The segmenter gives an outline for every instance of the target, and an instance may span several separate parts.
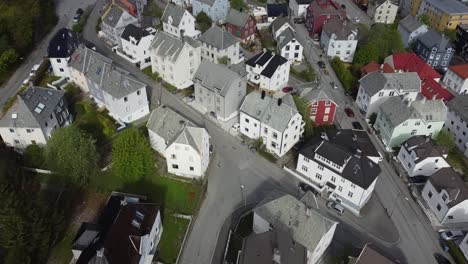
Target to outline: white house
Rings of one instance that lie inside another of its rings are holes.
[[[109,8],[105,12],[102,17],[101,30],[100,34],[108,44],[110,44],[112,47],[117,46],[121,47],[121,41],[120,43],[122,33],[127,25],[132,24],[139,26],[138,19],[127,12],[117,5],[111,4]]]
[[[77,34],[71,30],[66,28],[62,28],[56,33],[49,43],[48,50],[48,56],[52,67],[53,73],[56,76],[68,78],[70,77],[70,75],[68,67],[68,63],[72,54],[79,45],[79,40]]]
[[[136,26],[130,23],[124,30],[121,36],[121,47],[114,47],[113,50],[119,55],[130,62],[134,64],[141,69],[143,69],[151,65],[151,60],[149,52],[149,48],[152,41],[155,36],[146,30]]]
[[[428,30],[428,26],[422,23],[416,18],[411,15],[408,15],[408,16],[401,20],[398,26],[398,31],[400,35],[404,45],[407,48],[415,41],[417,37],[427,32]]]
[[[459,94],[466,94],[468,91],[468,64],[464,64],[462,65],[450,66],[444,76],[442,83],[453,91]]]
[[[112,192],[100,217],[100,223],[90,223],[84,222],[80,227],[72,242],[73,263],[118,263],[124,261],[128,263],[151,264],[159,244],[163,231],[160,209],[160,205],[146,201],[146,197],[135,195]]]
[[[398,10],[399,6],[398,3],[395,3],[389,0],[375,0],[373,1],[369,1],[369,5],[367,10],[367,14],[372,18],[375,23],[377,23],[392,24],[394,21],[396,17]]]
[[[161,154],[166,158],[168,172],[180,176],[195,179],[202,178],[208,166],[210,157],[210,137],[207,131],[203,128],[198,127],[174,111],[165,106],[154,109],[147,124],[149,137],[152,148]]]
[[[440,226],[457,223],[464,223],[468,222],[468,189],[465,183],[459,174],[455,172],[452,168],[443,168],[435,173],[429,178],[421,192],[421,196]]]
[[[152,73],[157,72],[162,79],[178,89],[183,89],[193,85],[193,77],[201,61],[201,49],[200,44],[191,38],[186,36],[181,39],[175,37],[166,32],[158,31],[156,34],[150,47]]]
[[[246,70],[248,73],[248,80],[252,83],[259,86],[262,89],[273,91],[277,91],[284,87],[287,83],[289,79],[290,64],[287,59],[281,56],[266,50],[257,54],[245,62],[246,66]]]
[[[306,250],[305,254],[300,254],[305,257],[293,263],[300,263],[315,264],[320,260],[331,243],[338,223],[331,220],[323,216],[310,205],[307,205],[290,195],[277,192],[272,192],[257,207],[253,209],[253,231],[257,235],[272,231],[281,232],[285,232],[290,235],[293,241],[303,246]],[[297,258],[292,254],[290,258],[286,258],[282,255],[281,259],[292,260]],[[279,248],[273,250],[274,256],[280,252]],[[243,259],[243,263],[259,263]],[[252,255],[263,253],[263,249]],[[279,261],[270,262],[267,263],[279,263]],[[291,247],[294,247],[294,242]]]
[[[320,40],[320,44],[324,51],[327,56],[333,57],[338,56],[343,62],[352,62],[353,60],[358,41],[358,31],[356,26],[352,23],[346,20],[342,20],[339,16],[334,16],[324,24],[322,31]]]
[[[109,111],[109,115],[120,122],[126,123],[130,123],[143,117],[149,114],[149,105],[146,90],[146,85],[133,77],[126,71],[115,66],[111,60],[91,49],[85,47],[81,47],[75,51],[69,64],[71,77],[71,80],[80,87],[82,91],[88,94],[100,107],[104,107]]]
[[[279,99],[266,96],[264,91],[261,93],[252,92],[246,96],[240,110],[240,133],[252,139],[261,139],[267,150],[272,153],[280,157],[289,151],[299,140],[304,130],[304,123],[301,116],[298,112],[295,104],[292,98],[289,94]]]
[[[227,59],[227,65],[236,64],[244,60],[240,53],[240,39],[235,38],[232,34],[220,27],[216,26],[212,26],[211,28],[206,31],[200,36],[199,40],[201,43],[202,54],[202,59],[210,61],[214,63],[220,63],[220,60]]]
[[[291,16],[297,17],[301,17],[305,18],[306,14],[307,8],[310,4],[313,1],[309,0],[290,0],[289,3],[289,7],[291,14]]]
[[[285,58],[291,63],[301,62],[303,58],[303,47],[296,37],[295,32],[288,28],[282,32],[276,39],[277,45],[278,50],[280,50],[280,55]]]
[[[218,119],[224,122],[229,120],[238,115],[239,109],[246,94],[246,79],[230,69],[226,67],[228,66],[215,64],[206,60],[203,60],[195,75],[193,80],[195,84],[194,91],[195,99],[195,103],[207,112],[212,114]]]
[[[67,126],[72,123],[72,117],[68,110],[68,105],[65,99],[65,92],[49,88],[35,87],[30,87],[18,95],[14,103],[0,120],[0,136],[6,145],[19,149],[23,149],[32,144],[45,145],[50,138],[55,129]]]
[[[366,75],[359,80],[360,85],[356,99],[356,104],[368,119],[372,113],[376,113],[380,105],[387,100],[392,97],[403,95],[406,100],[415,101],[421,89],[421,81],[417,73],[413,72],[389,73],[373,72]]]
[[[448,111],[445,123],[445,127],[453,136],[456,145],[459,150],[464,153],[465,156],[468,157],[468,101],[468,95],[462,94],[464,95],[458,95],[453,99],[447,103]]]
[[[431,138],[427,136],[413,136],[401,145],[400,151],[398,154],[398,159],[403,167],[410,177],[419,175],[430,176],[434,173],[443,168],[451,167],[446,160],[449,151],[445,147],[436,145],[433,143]]]
[[[181,38],[181,36],[187,36],[192,38],[196,38],[202,33],[195,29],[195,18],[184,8],[178,5],[171,3],[166,5],[165,9],[161,18],[163,31],[172,35],[178,38]]]
[[[304,180],[310,185],[321,192],[323,196],[342,205],[357,215],[370,198],[372,194],[379,175],[381,171],[378,162],[382,159],[379,153],[375,148],[366,132],[362,130],[338,130],[323,132],[314,140],[300,150],[298,158],[296,170],[304,176]]]
[[[220,21],[221,20],[225,20],[227,15],[230,8],[230,2],[227,0],[193,0],[192,7],[192,12],[195,17],[200,13],[203,12],[207,14],[212,20],[215,23]]]
[[[274,20],[271,24],[271,28],[273,39],[275,39],[276,40],[284,31],[288,29],[294,32],[295,34],[295,30],[294,27],[291,23],[287,17],[278,17],[278,18]]]
[[[422,135],[429,136],[433,138],[437,135],[442,128],[446,119],[447,109],[442,100],[425,100],[411,101],[405,100],[403,96],[398,97],[391,97],[381,104],[378,111],[374,128],[379,131],[380,136],[384,144],[389,152],[392,148],[400,146],[404,142],[413,136]]]

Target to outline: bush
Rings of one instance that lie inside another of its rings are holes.
[[[224,57],[220,57],[218,60],[218,63],[226,65],[228,65],[229,61],[229,58],[226,56],[222,56]]]
[[[447,244],[449,248],[449,252],[452,257],[457,264],[466,264],[468,263],[464,256],[463,252],[462,252],[457,244],[453,241],[447,241]]]
[[[315,80],[316,76],[315,77],[315,73],[311,65],[307,61],[307,69],[299,72],[292,66],[290,68],[290,73],[294,76],[304,81],[308,81],[309,82]]]
[[[37,86],[40,85],[40,84],[45,77],[46,77],[47,71],[50,65],[50,63],[49,59],[44,59],[41,64],[37,70],[32,80],[32,83]]]
[[[331,62],[331,65],[340,81],[346,91],[350,92],[353,90],[357,83],[357,78],[351,74],[351,72],[345,65],[338,57],[334,57]]]
[[[159,76],[159,73],[158,72],[154,72],[153,74],[151,66],[147,66],[149,67],[144,68],[142,71],[148,76],[152,79],[157,82],[159,82],[163,79]]]
[[[203,32],[204,32],[209,29],[212,25],[212,21],[210,17],[204,12],[202,11],[197,15],[196,20],[198,27],[199,30]]]
[[[305,99],[298,96],[293,96],[293,99],[295,103],[297,109],[299,113],[300,113],[305,124],[303,136],[304,140],[307,140],[311,138],[314,134],[314,124],[312,120],[310,118],[310,112],[308,107],[308,103]]]
[[[28,146],[25,150],[23,154],[24,161],[24,165],[28,167],[37,168],[42,168],[45,162],[44,149],[36,144],[33,144]]]
[[[101,31],[102,18],[100,17],[99,17],[96,24],[96,29],[95,27],[96,31],[97,32]]]
[[[174,86],[169,83],[164,81],[162,84],[163,87],[167,89],[165,90],[167,90],[172,93],[176,93],[178,91],[177,87]]]

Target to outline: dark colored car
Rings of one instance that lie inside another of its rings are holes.
[[[352,122],[352,125],[354,129],[359,130],[363,130],[363,128],[360,123],[356,121],[357,122]]]
[[[418,176],[408,177],[408,182],[411,183],[416,184],[425,183],[428,179],[428,177],[426,176],[420,175],[416,175]]]
[[[326,65],[324,61],[318,61],[317,63],[320,68],[325,69],[326,67]]]
[[[76,12],[75,16],[73,18],[73,22],[76,23],[80,20],[81,17],[84,13],[83,9],[79,8]]]
[[[298,186],[303,192],[307,192],[309,191],[313,193],[315,195],[319,194],[318,193],[318,191],[311,186],[303,182],[300,182]]]
[[[285,86],[287,87],[282,88],[282,92],[287,93],[288,93],[294,90],[293,87],[289,86]]]
[[[347,116],[349,117],[353,117],[355,116],[353,110],[350,108],[345,108],[344,110]]]
[[[438,264],[451,264],[451,262],[445,257],[441,254],[439,253],[434,253],[433,255],[436,260]]]

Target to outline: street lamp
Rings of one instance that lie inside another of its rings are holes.
[[[244,203],[244,207],[246,207],[246,201],[244,192],[244,188],[245,190],[246,188],[245,186],[241,184],[241,186],[240,184],[242,198]]]

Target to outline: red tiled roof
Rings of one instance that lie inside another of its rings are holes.
[[[438,99],[442,99],[445,103],[449,101],[455,97],[446,89],[441,86],[441,84],[430,78],[431,79],[423,79],[421,83],[421,89],[422,95],[428,99],[429,100]]]
[[[430,66],[423,61],[420,57],[413,53],[400,53],[391,55],[393,59],[393,67],[395,71],[400,70],[412,72],[417,72],[421,79],[432,79],[439,78],[442,76]]]
[[[463,79],[467,79],[468,77],[468,64],[464,64],[462,65],[458,65],[449,67],[449,69],[459,76],[459,77]]]
[[[386,73],[392,73],[396,72],[394,70],[388,63],[384,63],[383,66],[383,72]]]
[[[380,66],[377,62],[373,61],[372,61],[366,65],[362,68],[361,69],[361,73],[364,75],[369,74],[367,73],[375,72],[379,70],[380,70]]]

